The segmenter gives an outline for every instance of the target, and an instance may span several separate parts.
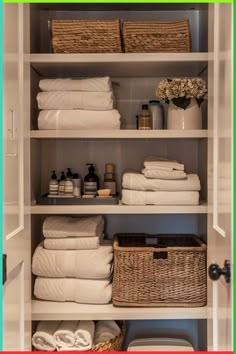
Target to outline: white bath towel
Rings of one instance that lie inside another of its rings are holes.
[[[33,256],[32,265],[32,273],[39,276],[61,278],[71,277],[85,279],[104,279],[110,276],[112,269],[113,249],[112,245],[108,246],[101,246],[97,249],[93,250],[50,250],[43,248],[43,242],[36,249]]]
[[[79,109],[99,111],[100,110],[104,111],[113,109],[113,92],[79,92],[73,91],[75,92],[69,91],[52,91],[50,92],[40,92],[37,94],[38,108],[41,109],[51,110],[56,109],[56,110],[61,109]]]
[[[157,190],[166,191],[198,191],[201,189],[200,185],[200,181],[198,175],[194,174],[188,174],[186,179],[175,180],[155,179],[150,179],[146,178],[143,174],[137,173],[123,173],[122,184],[123,188],[141,191],[159,191]]]
[[[59,79],[44,79],[39,81],[39,86],[42,91],[90,91],[95,92],[97,91],[102,92],[106,92],[111,91],[112,87],[112,85],[110,77],[106,76],[107,77],[98,77],[79,79],[72,79],[68,78],[64,79],[65,78]]]
[[[118,111],[114,109],[110,110],[104,111],[78,110],[44,110],[40,111],[38,118],[38,129],[43,130],[47,129],[50,130],[54,129],[63,130],[73,130],[71,129],[80,130],[96,129],[101,130],[119,130],[121,124],[120,119],[120,115]]]
[[[158,167],[167,168],[167,170],[177,170],[184,171],[184,164],[181,164],[174,160],[169,160],[161,158],[155,157],[149,157],[145,159],[144,164],[145,167],[149,167],[151,166]]]
[[[100,243],[100,238],[98,237],[69,237],[65,238],[47,238],[45,239],[43,244],[45,249],[58,250],[81,250],[96,249],[99,247]]]
[[[77,237],[94,237],[101,236],[103,233],[104,224],[104,220],[102,216],[81,217],[80,218],[76,217],[64,216],[48,216],[45,220],[43,224],[43,234],[45,238],[54,238]]]
[[[34,295],[39,299],[45,300],[62,302],[69,301],[80,303],[89,304],[108,304],[111,300],[112,290],[111,279],[99,280],[76,279],[74,278],[49,278],[37,277],[35,281],[34,290]]]
[[[122,203],[128,205],[199,205],[199,192],[193,191],[139,191],[123,189],[122,192]]]
[[[184,171],[173,170],[169,170],[171,171],[155,168],[157,169],[144,168],[142,171],[142,172],[146,178],[153,179],[175,180],[184,179],[188,176],[187,175]]]
[[[120,328],[115,321],[111,320],[103,320],[97,322],[95,327],[94,344],[94,345],[113,339],[118,336],[121,332],[121,330]]]
[[[54,337],[53,336],[54,333],[60,324],[60,321],[40,321],[38,325],[36,331],[33,335],[32,340],[32,344],[37,350],[44,351],[54,351],[56,348],[56,342]]]
[[[61,348],[65,347],[69,348],[74,346],[75,344],[75,332],[77,328],[78,324],[78,321],[62,321],[59,326],[55,332],[53,336],[55,340],[57,348]]]
[[[95,325],[93,321],[89,320],[87,321],[80,321],[75,332],[75,346],[80,350],[88,350],[92,348],[94,335],[95,327]]]

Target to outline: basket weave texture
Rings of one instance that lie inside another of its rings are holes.
[[[187,20],[173,21],[128,21],[123,23],[123,34],[124,46],[125,52],[131,52],[129,53],[140,52],[190,52],[191,50],[190,34],[189,21]]]
[[[54,53],[87,53],[120,52],[122,51],[121,43],[120,24],[119,19],[115,20],[52,20],[51,28],[52,30],[52,47]]]
[[[120,351],[122,350],[122,346],[125,334],[125,322],[123,322],[121,326],[121,331],[120,335],[115,338],[102,343],[98,343],[98,344],[93,346],[90,351]]]
[[[205,306],[207,295],[207,281],[206,266],[207,246],[199,239],[192,235],[159,235],[151,236],[144,234],[117,234],[114,241],[114,268],[112,300],[114,305],[119,306],[131,306],[192,307]],[[154,238],[159,240],[156,247],[148,246],[152,242]]]

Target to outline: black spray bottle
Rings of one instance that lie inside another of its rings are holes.
[[[85,176],[84,181],[84,194],[87,195],[96,195],[99,188],[99,177],[94,173],[95,169],[93,165],[93,163],[87,163],[86,165],[90,166],[89,167],[88,169],[89,173]]]

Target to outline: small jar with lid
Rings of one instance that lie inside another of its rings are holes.
[[[163,107],[160,102],[161,101],[156,100],[152,100],[150,101],[149,102],[149,108],[151,112],[152,116],[152,122],[153,128],[151,129],[163,129],[164,123],[164,114]]]
[[[151,130],[152,128],[152,115],[148,108],[148,106],[147,104],[143,104],[142,106],[142,110],[138,117],[138,129],[141,130]]]

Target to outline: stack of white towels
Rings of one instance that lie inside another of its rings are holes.
[[[122,203],[128,205],[199,205],[199,192],[201,188],[198,174],[187,174],[184,170],[184,164],[174,161],[151,157],[146,159],[144,162],[144,168],[141,173],[133,172],[127,172],[123,174],[122,183]]]
[[[32,272],[37,276],[34,287],[34,295],[39,299],[62,302],[67,301],[90,304],[106,304],[110,302],[112,293],[111,276],[113,264],[113,248],[111,242],[102,240],[103,236],[104,222],[102,216],[81,217],[57,216],[48,216],[43,223],[43,233],[45,240],[39,244],[34,253],[32,263]]]
[[[35,349],[42,351],[85,351],[90,350],[93,346],[115,338],[121,334],[121,330],[115,321],[111,320],[105,321],[99,321],[95,324],[92,320],[87,321],[40,321],[32,338],[32,344]]]
[[[114,103],[111,80],[109,77],[94,77],[96,78],[76,79],[44,79],[39,81],[39,86],[42,91],[38,93],[37,97],[38,107],[41,110],[38,117],[38,128],[52,130],[52,129],[65,130],[78,129],[76,130],[93,129],[120,129],[120,113],[115,109],[113,109]]]

